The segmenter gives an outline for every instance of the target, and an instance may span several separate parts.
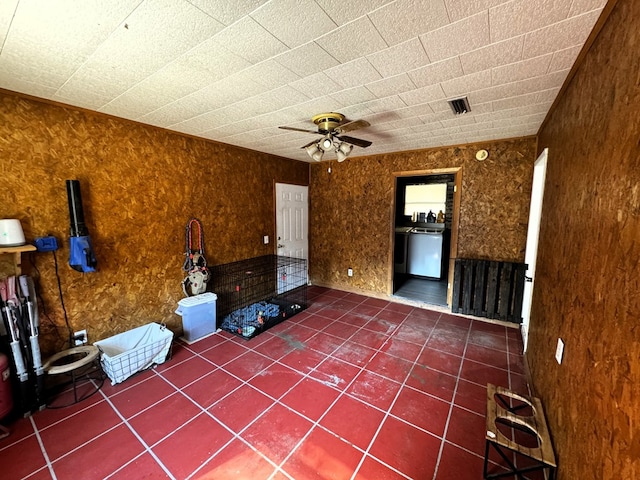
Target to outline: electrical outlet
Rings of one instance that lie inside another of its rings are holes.
[[[353,277],[353,270],[352,268],[348,268],[348,272],[347,272],[349,277]]]
[[[269,245],[269,237],[268,235],[264,235],[263,238],[263,244],[267,245],[268,243]]]
[[[84,330],[79,330],[81,331],[74,332],[74,345],[76,346],[80,346],[88,343],[88,338],[86,329]]]
[[[564,343],[561,338],[558,338],[558,340],[555,354],[555,358],[558,364],[561,364],[563,359]]]

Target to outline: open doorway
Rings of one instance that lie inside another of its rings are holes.
[[[393,267],[392,294],[398,297],[433,305],[444,306],[450,305],[454,261],[457,251],[457,229],[458,217],[460,169],[426,172],[404,172],[396,176]]]

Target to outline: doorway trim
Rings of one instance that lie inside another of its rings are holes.
[[[523,353],[527,352],[528,344],[531,308],[535,284],[535,273],[537,260],[539,237],[542,216],[548,158],[548,148],[544,148],[535,162],[533,174],[532,187],[525,254],[525,263],[527,264],[526,279],[523,295],[522,314],[521,332],[523,340]]]
[[[396,211],[396,200],[398,184],[398,178],[403,177],[424,176],[446,174],[454,174],[453,218],[452,216],[449,266],[447,284],[447,305],[451,308],[452,298],[454,266],[458,251],[458,232],[460,213],[460,206],[462,183],[462,167],[460,167],[392,172],[394,182],[393,197],[390,214],[391,222],[389,234],[391,248],[389,253],[388,264],[387,295],[393,295],[394,259],[395,237]]]

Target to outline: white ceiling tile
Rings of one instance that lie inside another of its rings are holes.
[[[271,0],[252,13],[251,17],[277,38],[290,48],[296,47],[306,43],[338,27],[314,0]],[[286,17],[287,21],[283,21]]]
[[[446,95],[449,97],[467,94],[472,91],[479,90],[490,87],[492,84],[492,80],[491,69],[478,72],[463,76],[443,82],[442,83],[442,87]]]
[[[444,0],[397,0],[369,14],[369,17],[385,40],[390,45],[395,45],[450,23],[447,13]]]
[[[461,64],[459,58],[456,57],[428,65],[424,67],[407,72],[414,83],[418,88],[432,85],[455,78],[463,74]]]
[[[0,33],[11,25],[8,33],[2,44],[2,54],[0,58],[0,69],[12,71],[15,76],[50,87],[60,87],[111,34],[130,12],[134,10],[142,0],[105,2],[94,0],[78,3],[57,1],[39,2],[21,2],[15,12],[10,8],[14,2],[2,2],[0,13]]]
[[[469,100],[473,106],[471,111],[473,115],[492,112],[494,110],[492,102],[487,102],[483,103],[472,101],[472,95],[470,95]]]
[[[441,120],[443,127],[448,128],[454,127],[458,127],[462,125],[477,124],[474,116],[470,114],[464,114],[462,115],[455,115],[449,119],[445,119]]]
[[[406,73],[401,74],[393,77],[389,77],[378,81],[366,84],[365,87],[374,94],[377,98],[381,98],[406,92],[416,88],[414,84]]]
[[[314,74],[323,71],[339,64],[340,62],[330,55],[315,42],[311,42],[284,53],[276,57],[275,60],[289,69],[302,77]]]
[[[559,91],[559,88],[553,88],[547,90],[505,98],[491,102],[495,111],[514,108],[542,103],[551,102],[555,99]]]
[[[341,111],[341,104],[333,98],[327,96],[325,97],[315,98],[288,108],[289,111],[292,112],[292,121],[308,119],[309,123],[309,128],[314,128],[314,125],[309,121],[312,117],[320,113],[324,112]]]
[[[4,45],[7,33],[12,22],[19,0],[7,0],[0,3],[0,49]]]
[[[343,105],[348,106],[366,102],[373,100],[376,98],[371,91],[363,86],[353,87],[353,88],[336,91],[330,94],[330,96]]]
[[[416,105],[431,102],[439,99],[443,99],[446,97],[441,85],[436,83],[435,85],[431,85],[403,93],[398,96],[408,105]]]
[[[263,4],[267,3],[268,0],[235,0],[231,1],[225,0],[187,0],[226,26],[230,25],[241,18],[255,10]]]
[[[498,66],[513,63],[522,59],[522,53],[524,36],[489,45],[480,49],[460,55],[460,60],[464,73],[468,74]]]
[[[173,62],[157,72],[156,74],[165,79],[162,83],[173,80],[177,77],[186,77],[197,89],[226,77],[250,66],[249,62],[211,40],[207,40],[193,49],[178,58]]]
[[[492,8],[489,12],[489,17],[492,41],[496,42],[520,35],[532,30],[542,28],[567,18],[571,2],[566,0],[515,0]]]
[[[537,56],[574,46],[583,44],[588,36],[599,16],[599,11],[592,11],[592,12],[584,14],[527,34],[524,42],[523,57],[526,58]]]
[[[21,78],[17,78],[6,70],[0,70],[0,86],[5,89],[12,91],[47,99],[52,99],[57,91],[57,88],[44,86],[44,85]]]
[[[130,108],[129,104],[137,104],[138,116],[142,116],[178,99],[186,96],[228,75],[241,70],[251,64],[240,57],[220,47],[203,49],[199,47],[189,52],[159,71],[140,82],[105,106],[100,111],[116,115],[121,108]],[[213,42],[203,42],[211,46]]]
[[[299,76],[284,66],[272,59],[270,59],[252,66],[237,73],[235,77],[249,80],[263,86],[268,89],[272,89],[280,85],[285,84],[299,80]]]
[[[223,107],[267,91],[269,88],[257,83],[253,79],[242,76],[242,71],[231,76],[207,86],[200,90],[182,99],[178,100],[178,103],[185,104],[189,104],[191,109],[197,114]]]
[[[108,85],[101,84],[104,88],[99,88],[98,82],[93,82],[92,85],[84,89],[77,89],[69,93],[69,96],[62,94],[59,89],[56,92],[50,99],[63,103],[69,103],[73,102],[73,105],[82,108],[98,111],[103,106],[111,100],[112,95],[107,96],[102,94],[103,89],[108,89]]]
[[[243,17],[235,23],[226,28],[215,36],[216,41],[226,48],[252,63],[256,63],[288,50],[289,48],[250,17]]]
[[[343,88],[349,88],[369,83],[382,78],[381,76],[365,58],[359,58],[350,62],[339,65],[328,70],[325,73]]]
[[[374,26],[371,22],[368,17],[361,17],[317,39],[316,42],[328,53],[342,63],[348,62],[352,60],[372,53],[387,47],[387,45]]]
[[[502,85],[494,86],[473,92],[469,94],[470,99],[473,98],[474,103],[486,103],[496,101],[500,99],[513,97],[524,93],[514,92],[514,84],[504,84]]]
[[[143,3],[125,19],[125,23],[112,33],[107,41],[101,44],[91,56],[60,89],[60,96],[66,97],[76,90],[82,91],[88,88],[101,88],[102,92],[108,96],[115,97],[212,35],[219,31],[223,26],[200,10],[187,3],[177,16],[170,0]],[[184,30],[191,32],[188,36],[181,35]]]
[[[467,0],[445,0],[447,10],[452,21],[457,21],[473,15],[482,11],[486,11],[490,8],[512,0],[475,0],[471,1]]]
[[[515,121],[518,117],[530,115],[544,114],[547,112],[551,102],[548,103],[529,105],[496,111],[490,114],[485,114],[477,115],[475,119],[479,122],[485,121],[492,121],[495,125],[497,121],[508,119]]]
[[[383,77],[393,76],[406,71],[416,69],[430,63],[423,46],[418,38],[413,38],[407,41],[383,50],[378,51],[368,56],[367,58]]]
[[[430,60],[434,62],[442,60],[487,46],[490,42],[489,35],[488,13],[484,11],[420,36],[420,39],[425,49]]]
[[[297,81],[290,83],[291,86],[306,94],[311,98],[326,96],[342,89],[336,82],[334,82],[325,72],[319,72],[315,74],[307,76]]]
[[[355,1],[333,0],[315,0],[320,6],[333,20],[338,25],[343,25],[351,21],[377,9],[382,6],[394,0],[377,0]]]
[[[570,47],[553,53],[553,57],[551,62],[549,66],[549,72],[554,72],[559,70],[563,70],[571,68],[574,64],[582,48],[581,44],[580,46]]]
[[[492,76],[492,84],[497,85],[514,82],[528,78],[537,77],[547,73],[550,65],[553,54],[548,54],[532,58],[515,63],[498,67],[491,70]]]
[[[546,113],[537,113],[537,114],[518,116],[510,118],[498,119],[492,122],[494,127],[510,127],[516,125],[524,125],[535,122],[540,122],[544,120]]]
[[[573,16],[577,15],[594,10],[600,10],[607,4],[607,0],[572,0],[571,4],[571,8],[569,12],[569,16]]]
[[[242,79],[233,75],[223,80],[216,82],[194,93],[143,116],[139,120],[162,126],[168,126],[183,122],[191,118],[228,105],[254,95],[257,95],[267,90],[264,86],[258,84],[248,79]]]
[[[348,118],[357,119],[372,116],[373,112],[365,106],[365,102],[360,104],[356,104],[340,107],[340,113],[344,114]]]
[[[430,105],[426,103],[409,106],[396,110],[400,119],[405,119],[412,118],[434,113],[434,112]]]
[[[368,108],[374,113],[382,113],[406,107],[406,104],[397,96],[384,97],[386,98],[377,99],[367,102],[366,101],[364,105]],[[401,118],[396,115],[395,118]]]
[[[569,69],[551,73],[538,77],[523,80],[511,83],[491,87],[487,89],[477,91],[473,94],[477,101],[481,102],[494,101],[501,99],[538,92],[561,87],[569,71]]]
[[[454,113],[453,112],[450,105],[445,99],[441,99],[443,100],[439,100],[432,102],[428,104],[435,113],[441,115],[437,119],[443,118],[447,118]],[[443,112],[447,116],[442,117]],[[473,108],[473,106],[470,107]]]
[[[387,130],[397,129],[398,130],[405,130],[414,127],[423,125],[423,122],[417,117],[413,117],[411,118],[405,118],[398,120],[396,120],[382,124]]]

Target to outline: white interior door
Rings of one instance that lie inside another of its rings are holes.
[[[535,279],[535,272],[537,256],[540,225],[542,212],[547,163],[548,149],[545,148],[536,161],[534,165],[532,192],[529,217],[525,258],[525,262],[527,265],[527,280],[524,287],[522,314],[523,319],[521,327],[525,353],[527,349],[532,298]]]
[[[276,183],[276,235],[277,255],[303,259],[308,260],[308,187],[306,186]],[[279,267],[278,279],[279,283],[279,293],[298,286],[308,282],[308,270],[305,265],[304,273],[286,270],[298,268],[294,266]],[[284,283],[283,279],[288,279]]]

